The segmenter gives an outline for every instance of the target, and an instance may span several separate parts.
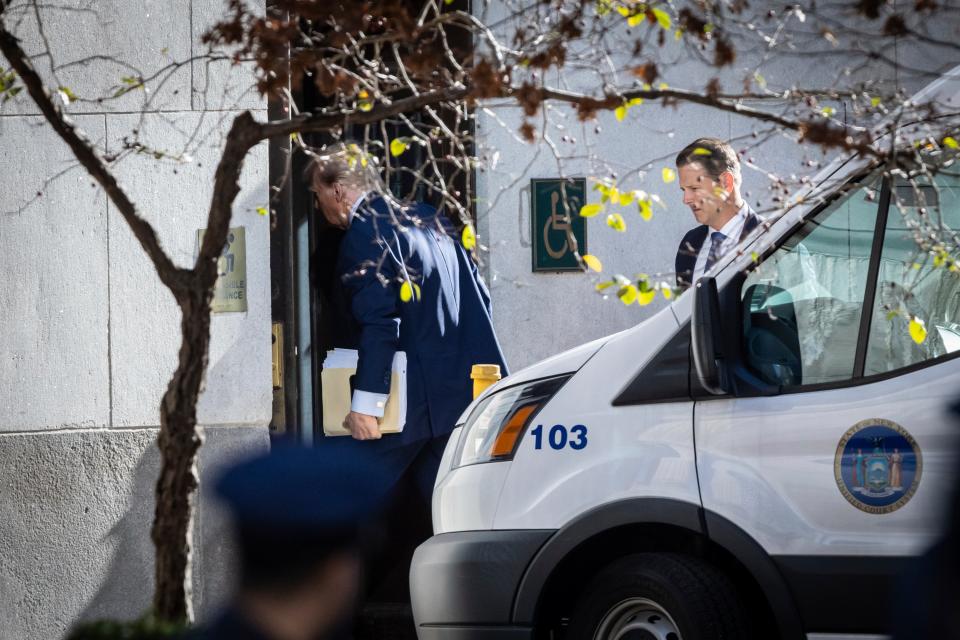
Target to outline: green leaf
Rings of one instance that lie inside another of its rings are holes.
[[[588,204],[581,207],[579,214],[582,217],[588,218],[596,216],[603,208],[601,204],[594,203],[592,204]]]
[[[631,283],[620,288],[617,294],[623,304],[628,305],[632,304],[636,301],[638,294],[637,288]]]
[[[638,206],[639,212],[644,221],[649,221],[652,217],[652,207],[650,199],[644,199],[642,200],[638,200]]]
[[[465,249],[469,251],[473,249],[476,245],[476,236],[471,224],[468,224],[464,226],[461,236],[462,243]]]
[[[652,11],[658,23],[662,29],[667,30],[671,30],[672,22],[671,18],[667,12],[661,9],[657,8],[653,8]]]
[[[405,303],[409,302],[413,297],[413,289],[411,283],[408,281],[404,281],[401,286],[399,294],[401,301]]]
[[[405,139],[401,138],[396,138],[390,142],[390,152],[393,157],[399,156],[405,152],[409,147],[408,143]]]
[[[68,105],[72,102],[76,101],[78,98],[69,87],[65,86],[58,87],[58,92],[61,98],[65,105]]]
[[[909,328],[909,334],[916,344],[922,344],[925,340],[927,333],[924,321],[914,316],[910,319]]]
[[[595,289],[599,292],[601,292],[612,286],[617,283],[614,281],[605,281],[596,284]]]
[[[602,264],[600,260],[593,255],[589,254],[584,254],[582,258],[583,263],[589,268],[596,272],[602,272]]]
[[[621,214],[617,213],[612,213],[607,216],[607,225],[619,232],[626,232],[626,226],[625,221]]]
[[[899,311],[895,310],[891,311],[889,311],[886,315],[886,319],[889,321],[893,320],[895,317],[899,316]]]

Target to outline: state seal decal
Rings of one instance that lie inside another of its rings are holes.
[[[920,449],[913,437],[897,423],[882,419],[869,419],[857,423],[845,432],[836,449],[834,469],[837,486],[847,501],[860,510],[875,514],[886,514],[897,510],[909,501],[918,488],[922,471],[922,457]]]

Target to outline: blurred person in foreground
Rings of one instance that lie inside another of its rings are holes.
[[[189,640],[326,640],[344,637],[354,614],[361,579],[363,551],[370,541],[385,497],[385,480],[368,452],[334,443],[330,446],[311,450],[287,444],[228,469],[215,488],[233,518],[239,551],[241,585],[224,611],[211,625],[194,630],[186,636]]]
[[[893,602],[889,603],[894,625],[893,640],[960,640],[960,621],[957,614],[960,607],[960,475],[955,468],[954,489],[945,511],[945,523],[944,534],[922,555],[911,560],[899,578]],[[953,422],[957,428],[955,437],[960,437],[960,401],[952,406]]]

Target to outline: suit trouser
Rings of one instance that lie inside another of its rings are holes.
[[[385,474],[389,487],[394,488],[398,485],[405,474],[412,478],[421,497],[429,504],[431,499],[434,485],[443,453],[449,438],[449,433],[437,437],[421,439],[409,443],[395,444],[396,435],[387,435],[378,440],[360,441],[344,436],[324,438],[316,445],[341,448],[360,447],[372,451],[381,464],[381,469]]]

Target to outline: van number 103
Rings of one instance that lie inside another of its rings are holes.
[[[535,449],[539,450],[543,448],[545,438],[551,449],[560,450],[566,447],[580,451],[588,445],[586,426],[579,424],[569,428],[558,424],[545,431],[543,425],[537,425],[531,432],[534,438]]]

